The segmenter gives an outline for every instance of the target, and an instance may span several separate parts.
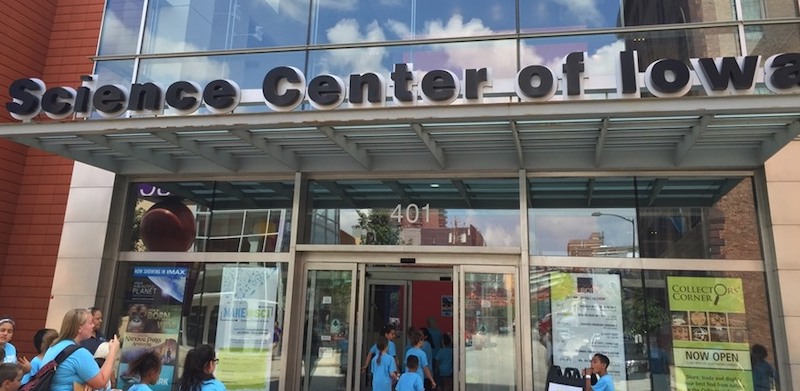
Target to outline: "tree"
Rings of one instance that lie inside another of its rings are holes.
[[[403,244],[400,238],[400,233],[401,229],[397,224],[393,222],[388,209],[374,209],[367,213],[359,210],[357,212],[359,216],[358,224],[362,231],[362,243],[369,245],[394,245]]]

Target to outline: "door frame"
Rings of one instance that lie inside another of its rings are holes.
[[[465,340],[459,337],[465,335],[466,320],[465,316],[466,300],[466,293],[465,274],[470,273],[499,274],[512,274],[515,285],[513,291],[515,296],[514,305],[515,321],[516,325],[521,325],[520,318],[522,314],[520,306],[520,275],[518,266],[485,265],[463,265],[458,268],[458,305],[453,307],[458,307],[459,327],[458,332],[459,336],[458,349],[454,346],[454,367],[458,373],[458,377],[454,377],[454,390],[466,390],[466,351]],[[515,327],[514,335],[515,353],[515,390],[522,389],[522,367],[523,341],[522,334],[523,330],[519,327]]]
[[[302,284],[307,287],[309,275],[311,271],[351,271],[351,285],[350,298],[355,297],[354,295],[358,294],[359,284],[363,280],[357,275],[358,270],[355,263],[308,262],[307,262],[303,264],[302,277]],[[356,313],[356,304],[352,299],[349,304],[348,335],[348,346],[353,347],[357,328],[356,322],[358,317]],[[316,295],[315,290],[303,289],[300,301],[303,314],[302,316],[303,322],[307,322],[306,316],[308,310],[307,306],[309,295]],[[348,348],[348,361],[347,372],[345,377],[346,385],[351,385],[355,375],[353,362],[352,348]],[[299,359],[295,362],[299,385],[299,380],[302,376],[301,370],[302,362],[306,360],[302,347],[304,342],[300,339],[296,345]],[[310,382],[304,382],[301,391],[308,391]],[[305,327],[304,323],[301,327]]]

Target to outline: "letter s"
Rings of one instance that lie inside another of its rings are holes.
[[[21,121],[31,119],[38,115],[41,109],[41,98],[46,88],[45,84],[41,79],[32,78],[30,79],[19,79],[13,82],[9,87],[9,94],[14,101],[6,103],[6,108],[12,117]]]

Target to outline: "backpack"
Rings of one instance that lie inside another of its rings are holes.
[[[81,348],[78,344],[74,344],[67,347],[57,355],[55,359],[47,363],[40,368],[36,374],[34,374],[26,384],[19,388],[19,391],[51,391],[51,382],[58,366],[75,351]]]

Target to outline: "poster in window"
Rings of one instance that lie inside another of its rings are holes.
[[[611,364],[607,370],[615,380],[615,389],[625,391],[626,387],[624,342],[620,276],[612,274],[561,273],[551,273],[552,327],[552,342],[553,364],[562,368],[589,368],[593,354],[602,353],[609,357]]]
[[[216,341],[215,345],[220,363],[217,368],[216,375],[226,386],[230,390],[260,390],[269,389],[269,382],[272,370],[272,351],[274,336],[278,285],[280,281],[280,268],[225,266],[222,273]]]
[[[441,317],[453,317],[453,299],[452,295],[441,295]]]
[[[158,380],[151,388],[155,391],[170,391],[175,370],[182,305],[184,298],[187,271],[185,267],[134,266],[132,280],[126,291],[125,302],[125,310],[119,332],[122,346],[118,371],[117,388],[125,390],[138,381],[135,377],[126,375],[128,363],[146,351],[154,350],[160,355],[162,362],[162,370]]]
[[[676,370],[676,384],[687,389],[742,390],[753,390],[750,355],[746,329],[744,296],[741,278],[689,277],[668,276],[667,279],[673,348],[673,354]]]

